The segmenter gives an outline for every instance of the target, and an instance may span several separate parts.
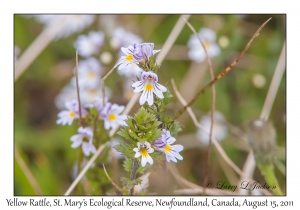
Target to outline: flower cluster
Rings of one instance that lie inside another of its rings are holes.
[[[179,154],[183,149],[183,145],[172,145],[176,140],[171,134],[170,129],[175,134],[181,129],[176,122],[170,118],[166,117],[161,111],[163,111],[163,101],[165,97],[164,93],[168,92],[167,88],[158,83],[158,76],[155,72],[158,68],[158,67],[153,56],[161,50],[154,50],[154,43],[143,43],[141,44],[135,44],[121,49],[124,54],[118,61],[115,66],[120,70],[126,69],[127,71],[133,65],[138,65],[141,71],[140,80],[135,82],[131,85],[134,89],[133,93],[142,92],[139,101],[141,107],[134,117],[130,117],[125,121],[127,125],[118,133],[125,138],[133,143],[134,147],[131,151],[135,152],[133,158],[123,145],[118,145],[114,147],[126,156],[134,161],[139,161],[144,168],[148,162],[151,166],[154,162],[153,156],[154,158],[158,154],[164,154],[166,159],[168,162],[172,161],[176,162],[184,158]],[[148,106],[142,106],[147,102]],[[168,127],[168,123],[174,124]],[[155,107],[151,108],[155,103]],[[164,120],[161,119],[162,116]]]

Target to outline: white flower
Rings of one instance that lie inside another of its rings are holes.
[[[149,154],[154,152],[154,150],[151,146],[150,143],[146,142],[142,143],[138,142],[137,144],[137,148],[134,148],[133,151],[136,152],[135,156],[133,157],[138,158],[141,156],[142,156],[141,164],[144,168],[147,162],[151,165],[153,164],[153,160]]]
[[[81,127],[77,129],[79,134],[74,135],[71,137],[71,141],[73,142],[71,146],[72,148],[76,148],[82,145],[82,150],[85,156],[89,156],[91,152],[93,155],[96,151],[96,150],[95,146],[92,144],[93,136],[93,129],[90,127],[84,127],[86,128]]]
[[[80,88],[87,89],[91,89],[95,88],[99,83],[100,85],[102,71],[102,67],[99,61],[96,59],[92,57],[91,57],[87,59],[79,62],[78,67],[78,83]],[[75,75],[72,79],[72,83],[74,87],[75,89],[76,87],[76,80]]]
[[[87,36],[85,35],[80,35],[75,42],[74,45],[75,48],[78,49],[78,54],[84,57],[88,57],[99,52],[100,47],[103,45],[104,41],[104,35],[101,31],[95,32],[96,31],[91,31]]]
[[[65,27],[59,33],[56,38],[58,39],[61,38],[67,37],[70,35],[81,31],[88,26],[94,21],[95,17],[95,15],[35,15],[35,18],[40,22],[46,25],[49,25],[58,18],[62,16],[64,16],[68,19],[66,19],[67,23],[65,23]]]
[[[225,124],[225,118],[220,112],[216,111],[214,113],[214,120],[212,136],[217,140],[220,141],[224,139],[226,137],[227,133],[227,128]],[[208,145],[209,143],[209,137],[211,122],[211,116],[209,113],[208,115],[204,115],[199,122],[207,132],[208,133],[206,133],[199,129],[197,132],[197,139],[203,143],[204,145]]]
[[[112,104],[108,102],[107,102],[101,112],[100,115],[104,121],[104,126],[106,130],[113,128],[113,129],[117,127],[117,125],[126,126],[125,119],[126,121],[127,117],[126,115],[120,115],[123,111],[125,108],[124,106],[120,106],[116,104]]]
[[[111,47],[114,49],[119,49],[120,47],[124,47],[135,44],[136,43],[142,43],[142,39],[138,36],[130,32],[125,31],[123,28],[119,27],[115,29],[112,35],[112,37],[110,41]]]
[[[184,149],[182,145],[171,145],[177,140],[169,134],[171,133],[163,128],[163,133],[161,137],[153,142],[153,146],[158,150],[165,153],[167,161],[170,162],[170,160],[177,162],[176,158],[180,160],[184,159],[183,158],[179,153],[180,152]]]
[[[118,68],[118,70],[126,69],[127,68],[131,68],[132,64],[137,64],[140,62],[134,59],[133,53],[134,47],[130,45],[130,46],[126,47],[128,48],[122,47],[121,49],[125,56],[121,56],[120,58],[114,67],[120,66]]]
[[[134,195],[138,195],[138,194],[142,193],[142,191],[146,189],[149,185],[149,177],[151,173],[149,172],[147,172],[147,173],[143,175],[140,177],[138,178],[142,181],[141,184],[137,185],[135,185],[134,190]]]
[[[208,54],[210,58],[214,57],[220,54],[220,49],[216,42],[216,36],[215,32],[210,29],[206,28],[202,28],[198,33],[206,48]],[[204,49],[200,41],[194,33],[190,38],[188,42],[188,46],[190,49],[188,53],[188,55],[190,59],[199,63],[204,61],[206,58],[206,54]]]
[[[69,102],[66,102],[65,105],[66,106],[68,110],[64,110],[58,113],[58,117],[59,119],[55,122],[58,124],[66,125],[65,124],[71,125],[74,120],[79,118],[79,113],[78,104],[77,100],[73,100]],[[87,115],[87,111],[85,109],[81,108],[81,113],[83,118],[84,117]]]
[[[151,71],[147,72],[143,72],[141,76],[141,81],[136,82],[131,86],[135,88],[134,92],[138,92],[143,91],[139,101],[140,103],[140,105],[142,105],[147,101],[149,105],[149,106],[153,105],[154,101],[153,97],[153,93],[155,93],[157,97],[161,99],[164,98],[163,93],[167,91],[167,89],[163,86],[158,83],[158,76],[154,73]]]

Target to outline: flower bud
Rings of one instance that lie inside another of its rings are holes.
[[[263,164],[272,162],[274,157],[274,150],[276,147],[276,132],[272,124],[268,122],[261,119],[252,119],[254,120],[250,121],[247,127],[247,132],[248,142],[254,153],[255,158],[257,162],[259,162]]]

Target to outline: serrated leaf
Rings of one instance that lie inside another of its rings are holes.
[[[123,165],[123,166],[125,170],[125,171],[130,172],[132,169],[132,159],[128,158],[125,158]]]
[[[119,145],[115,145],[113,148],[120,152],[125,156],[129,158],[133,158],[132,159],[134,158],[134,153],[133,149],[134,147],[133,145],[125,144],[117,144]]]
[[[178,133],[178,132],[182,131],[182,130],[178,122],[176,121],[174,121],[174,122],[170,128],[169,130],[172,137],[176,137]]]

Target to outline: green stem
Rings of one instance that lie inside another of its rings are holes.
[[[274,170],[274,165],[272,163],[264,164],[258,163],[258,167],[265,178],[265,179],[270,187],[271,191],[275,194],[273,195],[283,195],[283,194],[278,183],[278,181],[275,175]]]

